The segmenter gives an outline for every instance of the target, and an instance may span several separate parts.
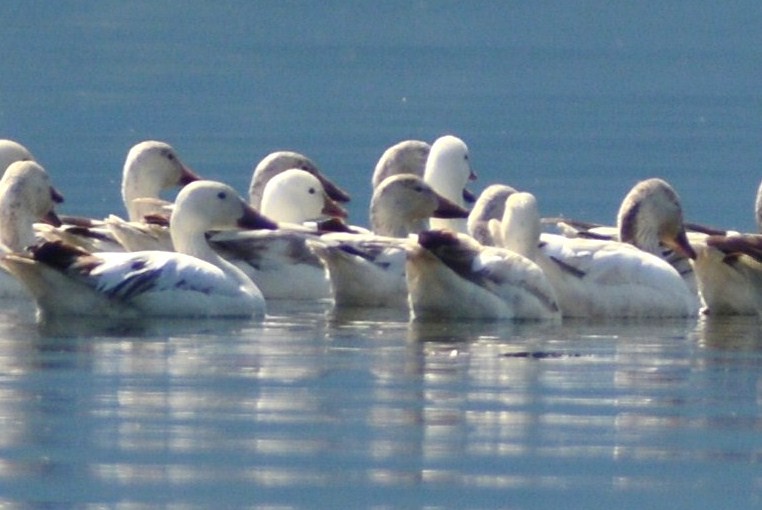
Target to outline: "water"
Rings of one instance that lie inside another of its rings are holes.
[[[30,303],[1,303],[0,317],[0,503],[10,508],[166,508],[252,507],[535,508],[745,508],[761,503],[761,339],[758,318],[708,318],[674,321],[567,321],[560,325],[497,322],[415,323],[402,312],[332,310],[326,303],[271,303],[266,321],[153,321],[121,323],[70,321],[37,325]],[[754,229],[752,208],[762,157],[759,80],[762,9],[752,2],[724,6],[701,1],[619,6],[596,2],[468,5],[451,2],[404,1],[360,4],[289,2],[106,2],[50,4],[5,1],[1,6],[3,59],[0,63],[0,135],[29,145],[68,199],[60,212],[98,216],[120,211],[118,185],[123,158],[131,144],[150,137],[170,141],[197,172],[246,190],[253,164],[273,149],[296,149],[314,158],[328,175],[352,193],[351,217],[365,224],[372,168],[385,147],[403,138],[431,139],[451,131],[467,141],[478,177],[475,192],[495,181],[535,192],[544,212],[610,223],[621,199],[635,181],[658,174],[677,187],[690,220],[746,230]]]

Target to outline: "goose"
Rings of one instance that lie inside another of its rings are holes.
[[[9,253],[2,258],[2,264],[24,284],[36,301],[40,320],[59,316],[134,317],[264,317],[265,301],[260,291],[247,276],[212,250],[204,236],[208,230],[240,227],[257,228],[275,228],[274,224],[255,211],[230,187],[222,183],[200,180],[186,186],[179,192],[170,220],[170,227],[173,243],[178,252],[153,251],[92,253],[59,241],[41,243],[30,248],[30,253]]]
[[[300,169],[313,175],[320,181],[322,187],[331,199],[337,202],[348,202],[350,198],[349,194],[340,188],[323,175],[315,163],[307,157],[299,153],[290,151],[277,151],[269,154],[258,163],[253,172],[249,190],[249,202],[255,209],[260,210],[263,194],[268,181],[275,176],[287,170],[294,169]]]
[[[506,200],[509,196],[517,191],[511,186],[500,184],[492,184],[483,190],[476,201],[467,219],[467,233],[484,246],[495,246],[496,244],[490,233],[489,223],[491,219],[501,220],[503,215]]]
[[[680,273],[689,289],[698,294],[698,284],[691,260],[696,259],[696,254],[688,238],[687,229],[685,225],[679,196],[669,183],[659,178],[649,178],[636,183],[625,196],[618,211],[616,226],[604,226],[563,219],[545,219],[543,223],[556,223],[565,237],[581,237],[590,239],[615,240],[630,244],[642,250],[664,259]]]
[[[33,228],[34,223],[43,219],[54,225],[60,224],[54,210],[54,205],[63,201],[62,195],[50,184],[48,176],[44,169],[36,162],[22,160],[9,165],[0,181],[0,253],[22,252],[37,241]],[[4,298],[16,298],[27,295],[20,283],[6,271],[0,271],[0,296]]]
[[[33,161],[36,159],[27,148],[21,144],[13,140],[5,139],[0,139],[0,175],[13,163],[17,161]]]
[[[705,307],[702,311],[706,314],[715,315],[745,315],[762,314],[762,269],[760,265],[762,244],[762,233],[743,233],[736,231],[726,231],[695,224],[689,224],[689,238],[697,254],[694,264],[694,268]],[[758,232],[762,232],[762,184],[759,185],[755,201],[755,220]]]
[[[467,216],[467,211],[438,194],[419,177],[413,174],[396,174],[386,178],[374,191],[370,207],[371,234],[324,233],[319,240],[307,241],[309,245],[327,267],[334,303],[338,307],[378,307],[407,308],[407,285],[405,277],[406,248],[404,238],[428,228],[428,222],[431,217],[450,218]]]
[[[408,250],[407,273],[410,311],[413,319],[446,318],[487,319],[512,319],[549,320],[560,319],[561,315],[554,291],[542,270],[534,262],[512,251],[495,247],[484,247],[469,236],[445,230],[430,230],[419,233],[415,244]]]
[[[304,223],[328,217],[335,218],[346,218],[347,212],[328,196],[319,179],[309,172],[299,169],[289,169],[275,176],[266,184],[261,202],[261,211],[265,216],[278,223],[279,228],[271,231],[243,232],[224,232],[212,235],[210,241],[214,249],[245,272],[259,287],[267,299],[330,299],[330,285],[323,262],[306,246],[307,239],[320,234],[313,225],[305,227]]]
[[[145,223],[145,217],[154,215],[169,216],[171,203],[159,197],[161,192],[174,187],[181,187],[200,178],[182,162],[176,150],[170,145],[161,141],[148,140],[136,144],[129,150],[123,167],[121,189],[122,199],[127,212],[127,221],[113,214],[104,220],[69,217],[62,217],[65,225],[58,228],[42,225],[37,226],[39,235],[49,241],[58,239],[70,244],[74,244],[88,251],[135,251],[149,249],[171,249],[168,234],[164,235],[159,242],[151,242],[151,236],[159,235],[153,232],[155,227]],[[116,223],[120,228],[114,227]]]
[[[477,178],[470,165],[468,147],[461,139],[452,135],[446,135],[439,138],[433,143],[425,166],[423,178],[439,194],[458,205],[465,207],[464,191],[467,182]],[[467,233],[466,219],[431,219],[431,229],[448,228],[457,232]]]
[[[683,317],[696,315],[699,309],[698,295],[689,288],[675,269],[659,257],[629,244],[610,240],[571,238],[541,232],[541,224],[536,199],[531,193],[517,192],[506,198],[503,220],[491,220],[490,227],[493,237],[502,246],[535,261],[544,272],[555,291],[564,317],[602,318],[619,317]],[[629,232],[625,227],[623,237],[641,234]]]
[[[762,234],[743,234],[736,232],[718,234],[693,233],[690,237],[697,254],[694,264],[694,268],[705,307],[703,313],[713,315],[735,315],[762,314]]]

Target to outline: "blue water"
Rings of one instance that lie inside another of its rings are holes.
[[[0,504],[13,508],[381,507],[386,508],[744,508],[761,504],[762,341],[757,318],[546,325],[502,323],[418,324],[399,313],[334,311],[323,303],[272,303],[265,323],[234,321],[36,324],[30,303],[2,303],[0,326]],[[124,157],[131,144],[151,138],[169,141],[196,172],[246,190],[254,164],[273,149],[294,149],[311,156],[330,177],[352,193],[351,219],[366,224],[370,174],[383,149],[401,139],[456,134],[468,143],[477,174],[474,191],[498,181],[536,193],[543,213],[612,223],[620,200],[635,181],[656,175],[668,179],[680,193],[688,220],[743,230],[754,229],[752,209],[762,161],[762,99],[758,82],[762,65],[762,8],[755,2],[608,3],[598,2],[468,3],[422,0],[387,2],[0,2],[0,137],[18,139],[34,152],[68,200],[58,211],[100,217],[121,210],[118,186]]]

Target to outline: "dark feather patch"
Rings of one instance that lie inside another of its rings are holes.
[[[444,264],[461,277],[478,285],[484,287],[487,280],[491,279],[487,271],[473,271],[473,264],[474,258],[477,254],[474,249],[462,242],[454,233],[444,230],[431,230],[422,232],[418,236],[418,243],[439,259]]]
[[[707,245],[715,247],[726,254],[725,261],[729,263],[733,263],[742,255],[746,255],[757,261],[762,263],[762,235],[748,234],[746,235],[720,236],[711,236],[707,238]]]
[[[100,260],[86,251],[77,247],[63,243],[62,241],[52,241],[50,242],[43,242],[29,248],[34,260],[62,271],[66,271],[73,267],[81,268],[88,271],[99,264]]]

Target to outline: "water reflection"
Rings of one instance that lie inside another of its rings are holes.
[[[140,501],[174,500],[213,503],[244,487],[257,487],[257,496],[240,496],[241,502],[272,501],[293,506],[304,491],[340,487],[351,495],[374,493],[381,504],[392,492],[415,487],[436,490],[445,505],[451,492],[479,488],[518,494],[540,489],[547,495],[564,488],[651,492],[682,486],[676,472],[699,461],[717,466],[757,462],[762,454],[757,336],[753,321],[680,321],[528,323],[496,322],[411,322],[397,315],[339,312],[324,303],[274,303],[265,321],[156,322],[133,329],[99,329],[87,336],[76,336],[78,325],[37,328],[29,315],[12,326],[0,325],[0,418],[5,425],[0,436],[0,479],[14,484],[18,492],[87,479],[88,495],[79,498],[101,501],[142,493]],[[721,473],[711,487],[729,482]],[[739,348],[752,355],[738,358]]]
[[[706,348],[733,351],[758,351],[762,349],[762,323],[758,317],[753,316],[702,316],[695,327],[699,345]]]

